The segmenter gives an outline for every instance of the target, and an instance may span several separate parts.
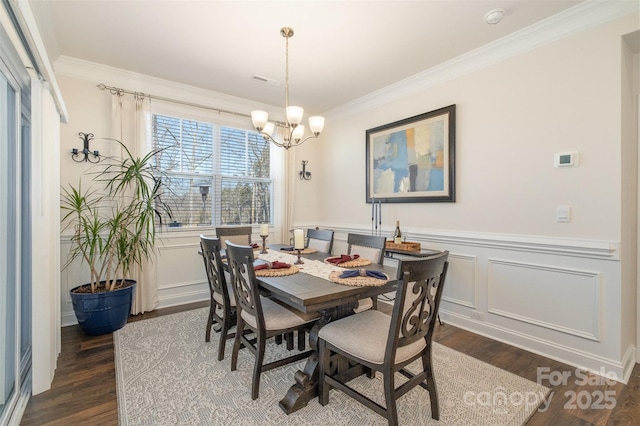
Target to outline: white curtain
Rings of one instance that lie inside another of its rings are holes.
[[[134,157],[142,157],[151,150],[148,144],[148,131],[151,117],[150,108],[150,98],[142,96],[114,95],[112,99],[112,118],[114,138],[122,142],[131,152]],[[154,310],[158,305],[157,271],[154,257],[133,270],[128,278],[136,280],[137,284],[132,307],[132,315]],[[110,151],[111,156],[123,157],[122,147],[115,148],[115,143],[114,148],[118,152]]]

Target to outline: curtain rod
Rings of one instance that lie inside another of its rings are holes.
[[[113,95],[123,96],[125,94],[129,94],[133,95],[137,98],[141,98],[148,97],[149,99],[153,99],[180,104],[188,106],[211,110],[221,113],[250,118],[252,117],[247,114],[216,108],[179,100],[163,97],[147,94],[140,92],[136,92],[114,87],[108,86],[102,83],[101,83],[96,86],[101,90],[108,90]]]

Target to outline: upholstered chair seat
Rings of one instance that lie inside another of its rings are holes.
[[[332,343],[332,345],[346,353],[374,364],[383,364],[391,325],[391,316],[376,310],[369,310],[356,315],[347,317],[338,322],[330,323],[320,329],[318,336]],[[395,361],[399,363],[416,356],[427,346],[424,338],[397,349]]]
[[[318,313],[306,314],[300,311],[285,307],[268,298],[261,297],[262,311],[264,316],[265,330],[269,331],[274,330],[279,330],[293,328],[301,326],[319,318]],[[255,316],[246,311],[241,311],[241,318],[252,328],[257,328],[258,324]]]

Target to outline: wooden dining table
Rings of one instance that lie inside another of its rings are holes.
[[[372,286],[360,287],[338,284],[326,279],[304,273],[304,263],[299,272],[293,275],[272,277],[257,277],[261,290],[285,304],[306,313],[316,312],[321,316],[310,331],[309,344],[313,351],[302,370],[296,372],[293,377],[294,383],[279,404],[283,411],[288,414],[294,412],[307,405],[310,400],[318,395],[318,371],[319,367],[318,334],[319,329],[330,322],[353,314],[359,300],[395,291],[397,284],[397,268],[385,265],[373,264],[362,267],[368,269],[382,271],[390,278],[383,286]],[[301,260],[317,260],[322,261],[331,255],[324,253],[318,252],[301,256]],[[349,366],[349,370],[343,373],[353,377],[366,373],[361,366]],[[279,250],[286,246],[280,245],[269,245],[270,250]]]

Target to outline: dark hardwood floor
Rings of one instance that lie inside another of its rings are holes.
[[[640,425],[640,368],[637,364],[627,386],[617,382],[608,382],[599,376],[592,375],[576,377],[576,368],[445,324],[437,327],[434,339],[441,344],[533,381],[538,381],[538,367],[547,368],[553,383],[545,379],[540,382],[553,390],[547,410],[535,412],[527,425]],[[111,334],[100,336],[85,336],[77,325],[62,328],[62,350],[51,389],[30,399],[22,420],[21,425],[118,425],[113,340]],[[201,302],[177,307],[161,309],[150,313],[131,317],[130,322],[207,306],[209,302]],[[572,375],[566,380],[553,380],[563,373]]]

